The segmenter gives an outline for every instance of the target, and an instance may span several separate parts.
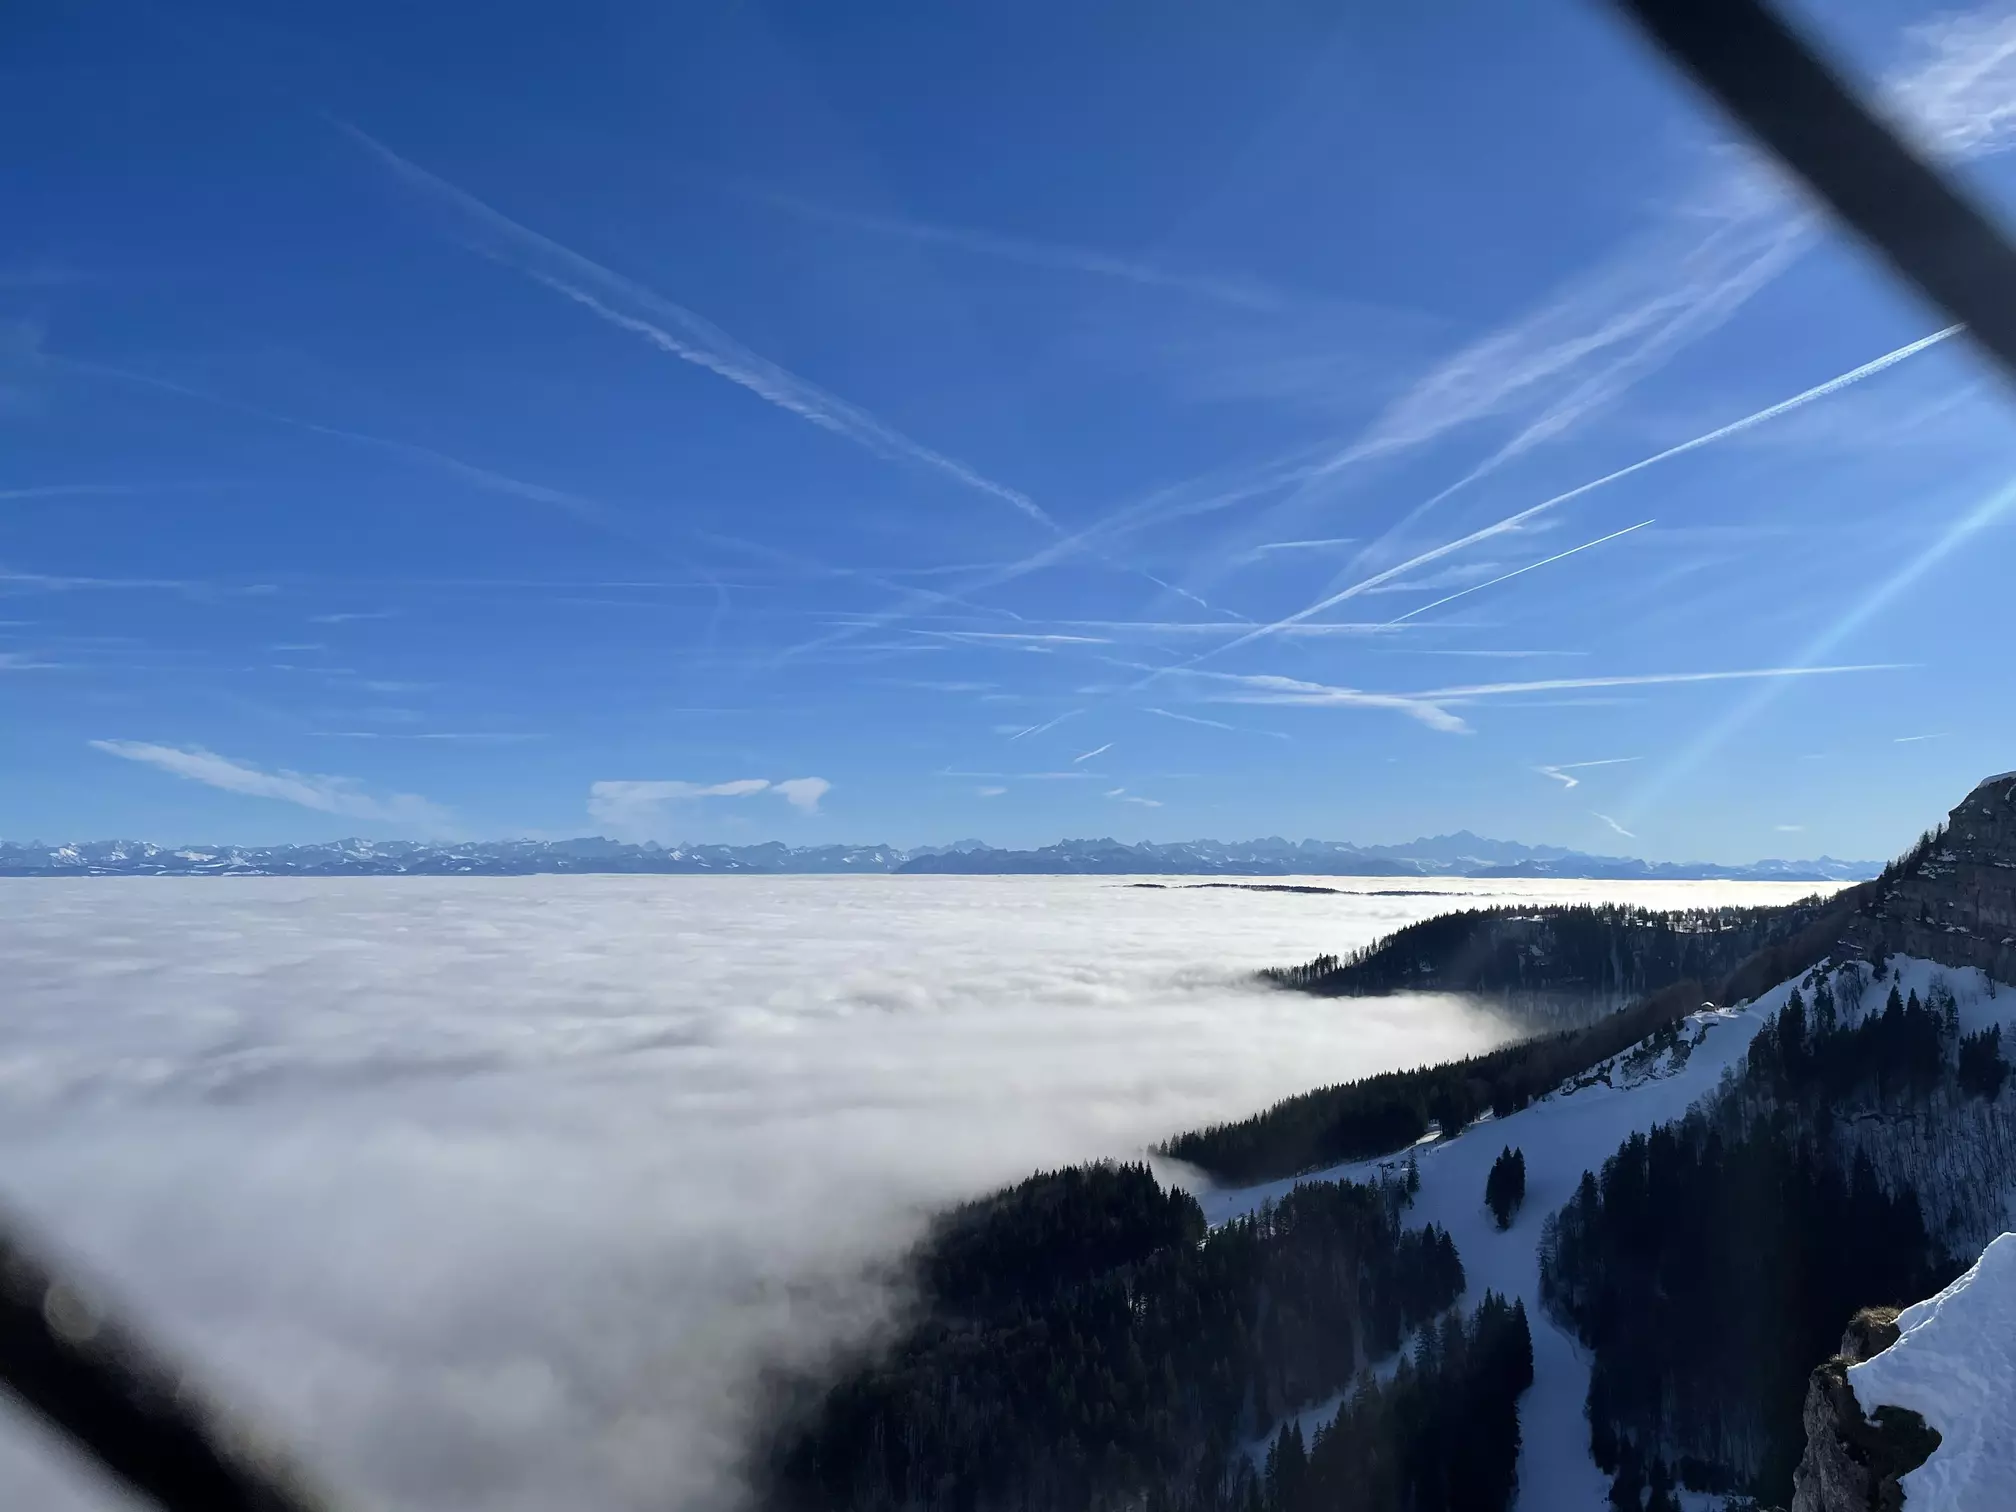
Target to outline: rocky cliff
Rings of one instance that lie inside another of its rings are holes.
[[[1863,1310],[1851,1320],[1838,1354],[1813,1371],[1802,1415],[1808,1439],[1806,1452],[1795,1474],[1792,1512],[1900,1512],[1905,1500],[1898,1480],[1924,1462],[1941,1437],[1914,1412],[1889,1406],[1878,1406],[1873,1420],[1865,1414],[1848,1379],[1847,1370],[1893,1345],[1899,1337],[1896,1309],[1880,1308]]]
[[[1870,911],[1857,918],[1848,938],[1867,952],[1902,953],[1953,966],[1973,966],[2002,982],[2016,982],[2016,771],[1983,780],[1951,811],[1946,824],[1890,869],[1873,892]]]

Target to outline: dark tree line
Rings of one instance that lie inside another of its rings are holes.
[[[1805,1438],[1800,1416],[1808,1373],[1833,1352],[1848,1318],[1861,1306],[1906,1304],[1938,1291],[1961,1267],[1929,1237],[1917,1194],[1908,1187],[1886,1192],[1863,1154],[1844,1161],[1829,1128],[1860,1110],[1906,1112],[1959,1074],[1946,1049],[1962,1049],[1950,997],[1933,1006],[1891,991],[1882,1008],[1847,1026],[1823,983],[1810,1005],[1797,992],[1753,1040],[1739,1080],[1708,1108],[1628,1141],[1549,1223],[1542,1245],[1542,1294],[1594,1354],[1588,1409],[1595,1457],[1616,1479],[1620,1506],[1677,1478],[1695,1489],[1744,1491],[1767,1503],[1786,1501]],[[2002,1078],[1991,1068],[1986,1035],[1966,1037],[1969,1075],[1982,1093]]]
[[[1523,1305],[1489,1292],[1467,1322],[1456,1310],[1423,1330],[1412,1354],[1384,1385],[1367,1372],[1328,1423],[1306,1445],[1298,1424],[1284,1425],[1268,1452],[1263,1471],[1234,1496],[1234,1512],[1504,1512],[1513,1498],[1520,1443],[1517,1400],[1533,1380],[1531,1336]]]
[[[1703,988],[1688,980],[1583,1028],[1527,1041],[1479,1056],[1412,1071],[1388,1073],[1291,1097],[1250,1118],[1180,1135],[1164,1144],[1163,1152],[1200,1168],[1222,1182],[1258,1182],[1394,1152],[1425,1137],[1435,1125],[1446,1136],[1459,1132],[1487,1109],[1503,1117],[1674,1024],[1701,1005]]]
[[[2010,1067],[2002,1053],[2000,1025],[1963,1037],[1958,1046],[1957,1077],[1959,1085],[1965,1093],[1992,1101],[1998,1097],[2009,1075]]]
[[[1802,903],[1775,910],[1737,910],[1778,915],[1765,942],[1708,988],[1691,979],[1674,982],[1586,1027],[1545,1035],[1475,1057],[1412,1071],[1389,1073],[1323,1088],[1285,1100],[1249,1118],[1179,1135],[1165,1143],[1163,1151],[1229,1183],[1259,1182],[1392,1153],[1426,1136],[1434,1126],[1451,1136],[1487,1109],[1504,1117],[1571,1079],[1586,1075],[1654,1034],[1668,1031],[1707,997],[1722,1003],[1748,998],[1811,967],[1833,948],[1840,931],[1867,897],[1866,885],[1842,891],[1823,907]]]
[[[765,1451],[767,1505],[797,1509],[1077,1509],[1151,1498],[1157,1507],[1220,1509],[1234,1482],[1241,1437],[1297,1405],[1333,1394],[1449,1306],[1464,1286],[1463,1268],[1446,1231],[1402,1228],[1406,1187],[1314,1182],[1209,1235],[1193,1199],[1161,1191],[1143,1166],[1093,1166],[1042,1175],[942,1219],[916,1257],[921,1294],[916,1316],[887,1349],[844,1370],[836,1380],[783,1387],[777,1434]]]
[[[1747,1074],[1752,1086],[1788,1103],[1813,1107],[1834,1106],[1858,1094],[1879,1102],[1896,1094],[1920,1099],[1940,1082],[1946,1068],[1946,1047],[1959,1040],[1957,1010],[1949,993],[1937,1008],[1921,1003],[1915,991],[1904,998],[1893,981],[1882,1009],[1846,1026],[1825,981],[1818,986],[1811,1008],[1796,988],[1783,1009],[1758,1031],[1749,1048]]]
[[[1598,997],[1640,996],[1684,979],[1716,982],[1764,945],[1798,931],[1831,906],[1817,897],[1789,905],[1748,908],[1725,907],[1661,912],[1621,905],[1508,906],[1443,914],[1408,926],[1348,956],[1322,955],[1304,965],[1266,970],[1261,976],[1282,986],[1325,995],[1376,995],[1404,991],[1572,993]]]
[[[1487,1176],[1484,1194],[1485,1203],[1501,1231],[1508,1229],[1524,1199],[1526,1186],[1526,1173],[1523,1151],[1507,1146],[1494,1162]]]

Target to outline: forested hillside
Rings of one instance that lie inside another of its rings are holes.
[[[1412,1071],[1387,1073],[1298,1095],[1249,1118],[1179,1135],[1166,1142],[1160,1151],[1228,1184],[1251,1184],[1397,1151],[1437,1129],[1451,1138],[1486,1110],[1502,1117],[1656,1034],[1673,1034],[1678,1021],[1700,1005],[1703,988],[1687,980],[1587,1027],[1520,1043],[1478,1056]]]
[[[1413,1351],[1386,1383],[1363,1375],[1356,1391],[1306,1445],[1298,1424],[1284,1425],[1270,1447],[1261,1478],[1248,1484],[1244,1512],[1503,1512],[1516,1486],[1520,1441],[1518,1398],[1533,1382],[1532,1340],[1524,1307],[1488,1291],[1468,1321],[1453,1310],[1435,1327],[1423,1329]]]
[[[1625,909],[1573,909],[1575,939],[1620,941],[1642,927],[1645,943],[1685,935],[1684,920],[1702,924],[1698,934],[1724,943],[1636,956],[1643,963],[1692,957],[1723,962],[1714,976],[1660,981],[1648,995],[1583,1027],[1545,1035],[1472,1058],[1330,1086],[1287,1099],[1252,1117],[1178,1135],[1161,1149],[1224,1183],[1254,1183],[1389,1153],[1438,1130],[1451,1137],[1487,1110],[1502,1118],[1576,1077],[1608,1075],[1605,1064],[1653,1035],[1672,1036],[1679,1021],[1707,999],[1719,1003],[1744,999],[1811,966],[1826,954],[1866,901],[1864,888],[1850,888],[1831,898],[1763,909],[1651,914]],[[1433,941],[1451,951],[1432,967],[1443,982],[1467,972],[1459,959],[1467,944],[1506,922],[1505,911],[1441,916],[1371,948],[1364,960],[1399,960],[1399,940]],[[1355,968],[1347,963],[1320,971],[1311,966],[1270,974],[1279,981],[1306,974],[1305,990]]]
[[[1415,923],[1344,957],[1320,956],[1302,965],[1265,971],[1264,978],[1283,986],[1324,995],[1372,995],[1409,991],[1560,995],[1614,1005],[1687,979],[1715,983],[1769,942],[1795,934],[1832,905],[1816,897],[1789,905],[1744,908],[1728,907],[1662,912],[1622,905],[1507,906],[1448,913]]]
[[[1310,1184],[1209,1236],[1193,1199],[1160,1189],[1144,1166],[1089,1166],[1042,1175],[942,1219],[915,1258],[921,1293],[916,1317],[887,1350],[828,1384],[799,1387],[763,1464],[770,1506],[807,1509],[992,1508],[1239,1508],[1270,1493],[1254,1480],[1240,1445],[1294,1408],[1338,1392],[1448,1307],[1464,1288],[1463,1268],[1446,1233],[1403,1227],[1404,1185]],[[1469,1327],[1442,1324],[1403,1396],[1367,1398],[1366,1415],[1450,1409],[1459,1397],[1503,1390],[1516,1373],[1505,1360],[1504,1322],[1494,1313]],[[1306,1512],[1358,1503],[1290,1499],[1277,1505]]]
[[[1830,1354],[1848,1318],[1861,1306],[1907,1304],[1936,1290],[1960,1271],[2001,1217],[2016,1148],[1999,1096],[2008,1074],[1995,1033],[1965,1033],[1959,1006],[1944,978],[1914,965],[1925,989],[1900,987],[1894,967],[1858,962],[1810,976],[1754,1038],[1740,1076],[1703,1109],[1629,1142],[1592,1174],[1549,1225],[1541,1249],[1545,1297],[1595,1355],[1588,1409],[1595,1457],[1627,1490],[1665,1467],[1696,1488],[1737,1489],[1783,1503],[1806,1439],[1800,1416],[1808,1373]]]

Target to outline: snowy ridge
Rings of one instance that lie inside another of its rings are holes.
[[[2011,1431],[2011,1401],[2016,1398],[2016,1233],[2004,1233],[1990,1244],[1972,1268],[1936,1296],[1906,1309],[1896,1320],[1902,1336],[1888,1348],[1848,1370],[1848,1378],[1866,1412],[1887,1404],[1914,1410],[1943,1435],[1941,1444],[1923,1464],[1900,1481],[1911,1512],[1975,1512],[1980,1509],[2016,1507],[2016,1434]]]
[[[1297,875],[1638,880],[1853,881],[1875,876],[1876,864],[1821,857],[1808,860],[1764,860],[1742,865],[1655,863],[1486,839],[1462,832],[1395,846],[1358,846],[1347,842],[1279,839],[1125,844],[1112,839],[1072,839],[1034,851],[997,849],[974,839],[910,850],[876,843],[791,846],[775,841],[751,845],[630,843],[603,838],[434,842],[350,839],[312,845],[170,847],[118,840],[57,845],[0,840],[0,876],[160,875],[301,876],[628,874],[856,874],[1293,876]]]
[[[1510,1116],[1479,1120],[1453,1140],[1424,1143],[1415,1150],[1421,1186],[1407,1220],[1448,1228],[1464,1265],[1467,1287],[1461,1305],[1473,1307],[1487,1289],[1524,1301],[1533,1336],[1535,1383],[1520,1402],[1522,1438],[1517,1505],[1526,1512],[1599,1512],[1608,1507],[1608,1480],[1591,1459],[1585,1403],[1591,1372],[1578,1343],[1549,1317],[1541,1302],[1539,1251],[1544,1220],[1568,1200],[1585,1170],[1595,1170],[1631,1135],[1679,1118],[1741,1066],[1753,1036],[1799,990],[1829,980],[1847,1016],[1880,1010],[1891,984],[1927,999],[1936,987],[1954,994],[1963,1030],[1971,1032],[2016,1014],[2016,990],[1997,987],[1978,972],[1895,956],[1879,985],[1864,962],[1820,968],[1778,984],[1741,1008],[1705,1008],[1687,1017],[1670,1049],[1645,1042]],[[1982,1203],[1971,1199],[1987,1180],[1998,1227],[2011,1180],[2016,1182],[2016,1131],[2007,1108],[1981,1109],[1980,1143],[1948,1147],[1955,1125],[1941,1117],[1933,1128],[1872,1126],[1845,1133],[1877,1163],[1879,1179],[1906,1179],[1926,1190],[1929,1217],[1943,1216],[1953,1232],[1982,1222]],[[1402,1169],[1405,1153],[1246,1188],[1198,1189],[1195,1194],[1213,1225],[1243,1215],[1305,1180],[1370,1180]],[[1482,1199],[1490,1163],[1506,1144],[1523,1149],[1527,1170],[1527,1199],[1508,1231],[1499,1232]],[[2016,1237],[2006,1248],[2006,1321],[2016,1331]],[[2006,1420],[2016,1380],[2004,1380],[1993,1410]],[[2016,1332],[2003,1334],[2004,1368],[2016,1372]],[[2016,1507],[2014,1493],[2001,1499],[1937,1505]],[[1688,1494],[1689,1508],[1719,1507],[1720,1499]],[[1955,1422],[1955,1441],[1975,1430]]]

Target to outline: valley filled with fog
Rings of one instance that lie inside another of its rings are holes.
[[[1317,1085],[1488,1048],[1517,1031],[1494,1013],[1447,998],[1325,1000],[1254,987],[1253,970],[1356,947],[1403,924],[1476,901],[1624,899],[1657,907],[1789,901],[1807,884],[1321,881],[1325,894],[1076,877],[858,877],[1,881],[0,1198],[57,1241],[239,1403],[251,1405],[357,1505],[481,1509],[727,1507],[736,1500],[736,1456],[761,1373],[867,1337],[897,1300],[889,1266],[931,1207],[1056,1163],[1115,1154]],[[0,1504],[60,1508],[120,1505],[46,1438],[11,1415],[0,1418]]]

